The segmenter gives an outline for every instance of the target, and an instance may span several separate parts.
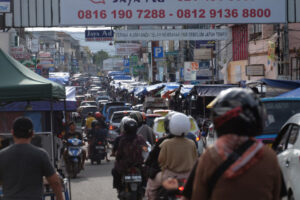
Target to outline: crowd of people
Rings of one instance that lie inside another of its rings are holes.
[[[145,197],[150,200],[158,200],[161,189],[172,190],[179,188],[180,179],[184,180],[184,190],[181,198],[187,200],[223,199],[238,200],[242,199],[247,200],[275,200],[280,199],[284,192],[281,174],[275,152],[253,137],[260,134],[264,126],[265,116],[265,109],[257,96],[250,89],[233,88],[222,91],[217,97],[212,106],[211,118],[214,124],[218,139],[212,146],[208,147],[202,155],[198,155],[195,142],[188,137],[191,125],[189,119],[185,114],[178,112],[171,112],[165,117],[164,124],[166,134],[157,140],[151,128],[143,123],[143,115],[139,112],[132,112],[128,117],[124,117],[121,122],[120,134],[115,140],[112,150],[112,156],[116,157],[112,172],[113,178],[113,187],[117,189],[119,196],[122,191],[122,176],[130,167],[140,167],[143,171],[143,182]],[[63,199],[61,192],[61,184],[46,152],[29,144],[33,134],[33,125],[27,117],[17,118],[13,126],[13,133],[15,144],[0,151],[0,180],[2,181],[4,197],[8,200],[17,199],[42,199],[42,177],[45,176],[53,189],[58,199]],[[86,120],[86,130],[89,144],[88,153],[84,152],[84,158],[81,164],[83,169],[85,158],[91,155],[93,142],[95,137],[101,137],[105,141],[107,134],[107,129],[100,112],[94,115],[90,114]],[[64,139],[73,138],[83,139],[81,133],[76,132],[76,126],[74,122],[68,123],[69,131],[65,134]]]

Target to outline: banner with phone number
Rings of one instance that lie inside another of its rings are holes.
[[[207,24],[234,23],[284,23],[286,20],[286,4],[285,0],[64,0],[60,2],[61,25],[119,25],[172,24],[199,24],[203,23]]]

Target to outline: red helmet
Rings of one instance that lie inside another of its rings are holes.
[[[96,118],[102,118],[102,114],[100,112],[96,112],[95,115]]]

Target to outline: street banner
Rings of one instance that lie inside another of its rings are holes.
[[[10,0],[0,0],[0,13],[4,13],[11,12],[10,4]]]
[[[227,40],[229,34],[228,29],[182,29],[178,30],[174,29],[166,29],[164,30],[116,30],[115,33],[115,41],[152,41],[175,40],[184,40],[188,41],[203,40]]]
[[[113,30],[86,30],[85,33],[85,40],[88,41],[112,41],[114,36],[114,34]]]
[[[154,25],[171,24],[175,25],[180,24],[217,24],[256,23],[286,23],[286,0],[211,0],[124,0],[60,0],[60,25],[71,26],[82,25],[84,26],[93,25],[97,26],[102,25]]]

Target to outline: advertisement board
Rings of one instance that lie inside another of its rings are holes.
[[[85,33],[85,40],[88,41],[112,41],[114,36],[114,31],[112,30],[86,30]]]
[[[124,68],[123,63],[123,58],[108,58],[110,59],[105,59],[103,62],[103,69],[104,71],[108,71],[119,70]]]
[[[12,12],[11,11],[10,4],[10,0],[0,0],[0,13]]]
[[[280,0],[224,0],[220,1],[212,0],[155,0],[71,0],[64,0],[60,2],[60,24],[70,26],[82,25],[86,26],[91,25],[136,25],[159,24],[199,24],[203,23],[207,24],[238,23],[284,23],[286,20],[286,0]]]
[[[202,48],[200,49],[194,49],[194,60],[208,60],[212,58],[212,49],[208,48]]]
[[[228,38],[228,29],[184,29],[180,30],[172,29],[167,29],[163,30],[116,30],[115,33],[115,40],[118,41],[152,41],[175,40],[188,40],[186,41],[202,40],[200,41],[206,40],[207,42],[211,40],[227,40]]]
[[[199,69],[199,64],[196,62],[184,62],[184,73],[183,71],[184,79],[185,81],[189,81],[196,80],[197,72]]]
[[[246,68],[246,76],[264,76],[264,65],[262,64],[254,64],[252,65],[247,65]]]
[[[137,43],[119,43],[115,44],[116,51],[116,55],[126,56],[134,54],[138,54],[141,48],[141,44]]]

